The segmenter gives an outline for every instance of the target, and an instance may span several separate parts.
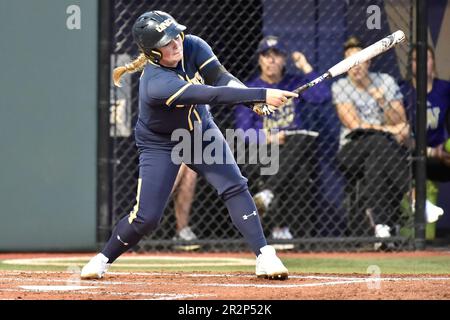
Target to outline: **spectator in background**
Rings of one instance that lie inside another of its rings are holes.
[[[355,234],[356,229],[361,227],[361,216],[354,217],[357,224],[348,226],[353,235],[372,235],[382,238],[391,236],[392,227],[397,224],[400,213],[400,205],[403,195],[408,191],[409,171],[407,156],[407,150],[404,145],[409,136],[409,127],[406,116],[399,87],[393,78],[387,74],[369,72],[369,61],[352,68],[346,77],[341,79],[332,84],[333,101],[342,124],[340,139],[340,149],[337,156],[339,166],[347,180],[347,197],[350,197],[358,180],[361,182],[358,192],[359,203],[356,204],[357,210],[363,210],[367,218],[368,226],[362,234]],[[360,51],[363,47],[357,38],[352,37],[344,44],[344,56],[348,57]],[[375,248],[380,247],[383,243],[378,243]],[[366,230],[373,230],[368,234]]]
[[[301,212],[306,210],[305,206],[312,206],[311,186],[314,182],[314,162],[313,158],[315,137],[306,135],[288,135],[294,130],[301,129],[301,110],[304,103],[299,99],[294,99],[271,115],[263,118],[242,105],[235,108],[235,127],[245,131],[251,129],[259,130],[264,128],[265,136],[265,141],[251,141],[251,135],[244,136],[247,143],[272,143],[276,140],[280,145],[279,170],[277,174],[272,176],[261,176],[258,182],[259,191],[254,197],[260,214],[264,214],[270,208],[270,218],[275,221],[271,235],[272,239],[293,239],[289,226],[293,221],[286,221],[286,212],[294,208]],[[290,56],[303,75],[293,75],[286,73],[286,64],[289,54],[282,42],[276,36],[267,36],[261,40],[257,49],[259,69],[260,73],[245,84],[249,87],[256,87],[263,86],[291,91],[319,76],[313,69],[302,52],[295,51]],[[331,93],[327,84],[321,83],[305,92],[301,98],[306,102],[318,105],[331,100]],[[290,202],[293,198],[302,200],[303,207]],[[269,131],[277,128],[279,133],[273,134]],[[276,205],[269,205],[276,202]]]
[[[189,226],[189,220],[190,212],[194,196],[197,178],[197,173],[189,168],[184,164],[182,164],[179,171],[172,191],[174,198],[174,207],[176,219],[176,235],[172,240],[177,240],[192,241],[197,239],[196,235]]]
[[[446,182],[450,181],[450,153],[446,152],[443,146],[449,135],[447,126],[450,126],[450,82],[443,80],[437,78],[434,50],[428,45],[427,52],[427,165],[427,177],[433,181]],[[416,81],[417,59],[416,48],[414,45],[411,54],[411,71],[408,80],[401,85],[401,89],[404,97],[404,103],[406,108],[409,121],[415,134],[416,116]],[[443,210],[435,206],[427,200],[426,206],[427,222],[435,222],[439,216],[443,214]],[[446,125],[446,119],[449,124]]]

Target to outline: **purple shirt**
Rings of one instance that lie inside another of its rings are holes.
[[[427,95],[427,146],[435,147],[441,144],[445,141],[449,134],[446,129],[445,122],[445,118],[446,114],[450,108],[450,82],[434,78],[432,89]],[[401,89],[403,93],[405,107],[409,120],[415,133],[416,119],[416,90],[409,82],[402,84]]]
[[[253,129],[259,130],[260,129],[297,129],[301,128],[301,120],[300,113],[303,103],[300,99],[292,99],[291,102],[271,115],[266,117],[261,117],[246,106],[240,105],[236,106],[234,111],[235,117],[235,128],[244,130]],[[320,76],[314,71],[302,76],[292,75],[286,74],[279,83],[274,84],[270,84],[264,81],[258,76],[245,83],[249,87],[257,87],[272,88],[291,91],[304,84]],[[322,104],[331,100],[331,92],[329,86],[324,81],[305,91],[300,98],[306,102],[314,104]],[[252,135],[245,135],[246,142],[255,142]]]

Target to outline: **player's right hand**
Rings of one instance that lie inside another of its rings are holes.
[[[267,89],[266,92],[266,102],[267,104],[272,106],[279,107],[283,106],[287,102],[289,98],[294,98],[298,97],[298,94],[288,91],[276,89]]]

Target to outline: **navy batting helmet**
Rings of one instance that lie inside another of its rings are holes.
[[[145,55],[153,60],[161,60],[161,52],[156,49],[166,45],[180,34],[183,36],[183,32],[186,28],[185,26],[178,23],[176,21],[172,16],[162,11],[151,11],[143,14],[137,19],[132,29],[133,37],[138,46]]]

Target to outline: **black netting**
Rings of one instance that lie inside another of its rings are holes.
[[[249,180],[250,192],[255,195],[265,190],[261,195],[273,194],[272,202],[261,218],[268,242],[289,245],[299,250],[348,250],[371,249],[382,240],[375,237],[375,227],[390,226],[390,238],[383,238],[384,244],[394,243],[396,249],[408,248],[411,244],[412,215],[409,197],[412,184],[411,151],[407,144],[408,134],[399,145],[401,127],[392,128],[396,136],[373,130],[355,130],[347,139],[352,140],[343,146],[341,135],[342,115],[337,115],[336,98],[345,106],[346,99],[366,100],[368,93],[357,89],[349,89],[348,83],[338,82],[346,79],[344,75],[326,82],[330,97],[322,99],[304,99],[298,112],[302,130],[286,137],[285,143],[280,148],[280,172],[274,176],[263,176],[259,174],[261,167],[254,164],[240,164],[243,173]],[[220,61],[233,75],[245,82],[259,73],[257,50],[258,42],[266,35],[277,35],[290,53],[297,51],[302,52],[314,70],[320,75],[344,57],[343,45],[351,35],[356,35],[366,47],[398,29],[404,30],[408,41],[372,60],[369,68],[376,78],[374,86],[367,85],[367,90],[382,89],[369,95],[381,95],[376,102],[392,111],[382,111],[381,123],[398,123],[403,114],[384,100],[402,100],[390,79],[397,83],[409,75],[408,53],[413,39],[412,26],[413,1],[314,0],[182,1],[113,0],[112,67],[123,65],[137,56],[138,52],[131,35],[131,26],[141,13],[155,9],[168,12],[179,22],[188,27],[186,33],[198,35],[209,43]],[[137,118],[139,73],[124,76],[122,89],[111,85],[112,101],[111,115],[112,175],[111,215],[113,224],[131,211],[135,203],[137,183],[137,151],[132,130]],[[171,249],[178,244],[197,244],[206,250],[240,250],[246,248],[238,232],[232,224],[223,202],[203,178],[198,177],[188,225],[198,238],[192,241],[175,240],[177,220],[174,211],[174,200],[170,200],[160,226],[140,243],[142,249]],[[210,106],[218,126],[224,131],[237,125],[232,106]],[[286,72],[297,76],[303,74],[295,65],[289,54],[286,60]],[[379,74],[388,74],[391,79]]]

